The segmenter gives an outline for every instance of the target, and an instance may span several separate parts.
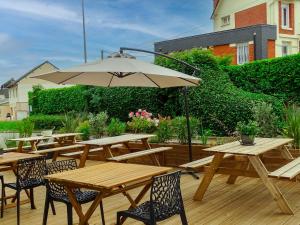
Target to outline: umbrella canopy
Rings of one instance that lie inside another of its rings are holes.
[[[131,58],[129,57],[121,57],[119,56],[106,59],[98,62],[86,64],[67,69],[52,72],[35,76],[33,77],[36,78],[45,80],[60,84],[76,84],[109,87],[149,87],[166,88],[171,87],[194,86],[198,86],[200,79],[186,74],[163,67]]]

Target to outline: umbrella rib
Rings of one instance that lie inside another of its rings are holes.
[[[85,72],[81,72],[68,78],[58,83],[61,84],[76,77],[79,76]]]
[[[160,85],[159,85],[152,79],[146,74],[145,73],[141,73],[145,75],[143,76],[145,76],[159,88],[161,88]]]
[[[113,73],[112,75],[108,86],[109,88],[111,84],[114,77]]]
[[[191,83],[195,85],[199,85],[198,84],[191,81],[187,79],[181,77],[177,77],[187,82]]]

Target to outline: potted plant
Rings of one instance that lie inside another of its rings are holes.
[[[255,137],[259,131],[258,125],[257,122],[253,121],[249,121],[248,123],[244,122],[238,122],[237,126],[237,130],[240,135],[241,140],[240,141],[242,145],[254,145],[255,143],[254,144]]]

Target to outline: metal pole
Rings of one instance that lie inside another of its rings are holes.
[[[101,50],[101,60],[105,59],[104,58],[104,50]]]
[[[82,14],[83,30],[83,37],[84,53],[84,62],[87,63],[87,53],[86,40],[86,36],[85,21],[85,15],[84,4],[84,0],[80,1],[82,2]]]
[[[257,52],[256,54],[257,48],[257,35],[255,32],[253,35],[253,40],[254,54],[254,62],[257,58]]]
[[[187,127],[188,140],[189,156],[189,162],[191,162],[193,161],[192,146],[192,137],[190,125],[190,121],[189,108],[188,89],[188,87],[185,87],[184,90],[184,97],[185,111]]]

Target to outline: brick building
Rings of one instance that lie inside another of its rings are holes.
[[[214,8],[211,18],[213,19],[214,32],[205,34],[187,37],[155,43],[155,50],[167,53],[177,51],[194,48],[211,48],[215,55],[231,55],[233,58],[232,64],[243,64],[256,59],[260,59],[278,57],[298,53],[300,40],[300,0],[288,0],[284,1],[278,0],[244,0],[240,1],[232,0],[213,0]]]

